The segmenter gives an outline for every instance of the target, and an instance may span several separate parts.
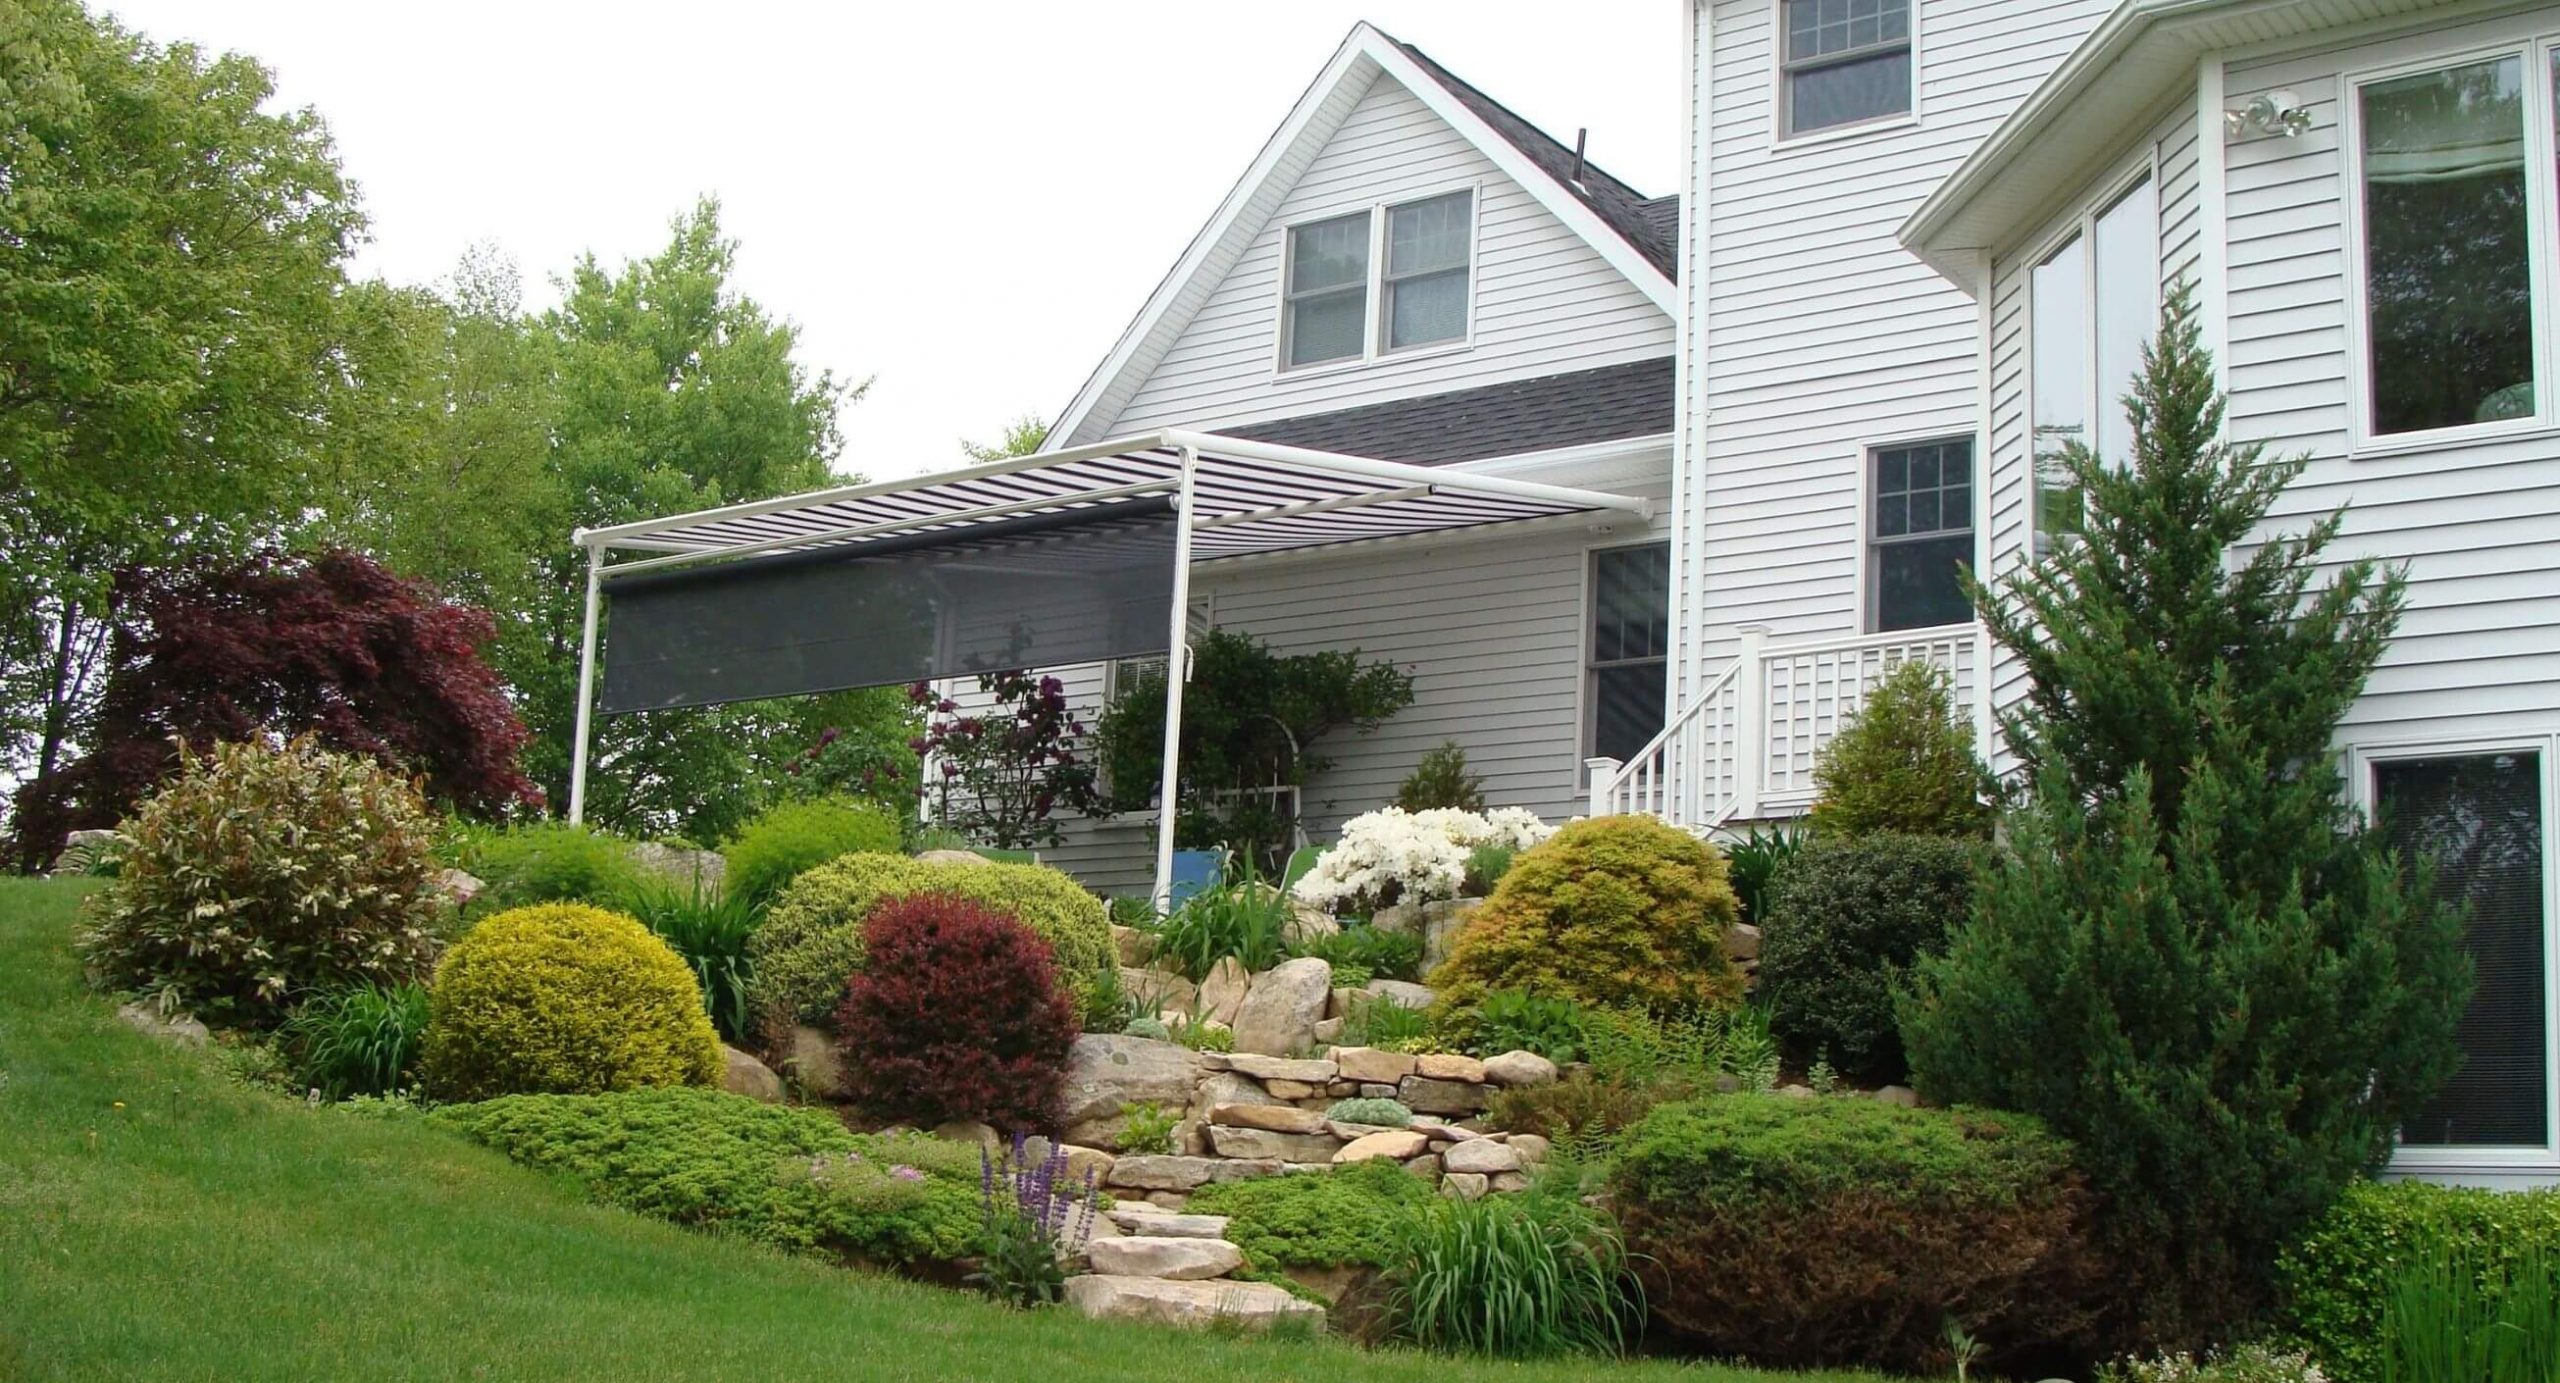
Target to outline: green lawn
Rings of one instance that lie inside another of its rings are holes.
[[[1444,1383],[1453,1372],[1521,1380],[1670,1378],[1747,1383],[1775,1376],[1698,1366],[1488,1365],[1304,1340],[1259,1340],[1090,1323],[1063,1313],[1012,1314],[963,1294],[793,1259],[580,1202],[575,1190],[414,1120],[376,1121],[294,1103],[232,1083],[211,1058],[157,1044],[116,1023],[109,1004],[80,988],[69,944],[79,884],[0,879],[0,1380],[89,1379],[796,1379],[1174,1380],[1178,1383],[1385,1380]]]

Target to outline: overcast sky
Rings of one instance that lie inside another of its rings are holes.
[[[1588,125],[1593,160],[1652,196],[1677,190],[1679,7],[1670,0],[1299,0],[1291,5],[1182,0],[667,3],[453,0],[432,5],[310,0],[95,0],[149,36],[249,52],[277,73],[281,102],[317,108],[329,124],[373,223],[357,269],[408,284],[443,279],[470,245],[493,242],[521,267],[532,305],[554,301],[550,280],[587,249],[614,264],[662,245],[668,221],[702,192],[721,198],[743,290],[800,326],[802,361],[874,386],[844,414],[848,467],[881,478],[955,465],[958,438],[993,439],[1013,417],[1056,415],[1356,20],[1366,19],[1420,48],[1565,141]]]

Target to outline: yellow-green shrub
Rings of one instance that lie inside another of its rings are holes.
[[[1649,816],[1628,815],[1577,821],[1518,857],[1495,891],[1461,930],[1450,957],[1430,978],[1445,1012],[1471,1008],[1493,991],[1519,990],[1599,1008],[1626,1006],[1661,1009],[1734,1002],[1742,982],[1724,948],[1725,933],[1739,911],[1720,856],[1695,837]]]
[[[830,1019],[844,995],[846,980],[862,963],[864,921],[882,899],[931,893],[968,899],[1018,920],[1051,945],[1061,983],[1071,990],[1079,1007],[1115,957],[1104,905],[1067,875],[1042,866],[992,862],[928,862],[890,854],[850,854],[806,871],[779,895],[749,947],[754,966],[752,1010],[776,1020],[822,1023]]]
[[[770,898],[811,867],[842,855],[860,852],[897,852],[903,836],[899,818],[880,805],[840,799],[783,802],[762,812],[722,851],[726,867],[725,886],[729,894],[761,900]]]
[[[691,969],[670,949],[633,918],[575,903],[519,908],[488,917],[454,944],[437,970],[423,1052],[423,1074],[430,1091],[445,1100],[473,1100],[518,1093],[590,1094],[643,1087],[715,1084],[722,1070],[722,1056]]]

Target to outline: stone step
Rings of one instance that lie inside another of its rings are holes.
[[[1107,1213],[1108,1220],[1129,1233],[1146,1236],[1177,1238],[1224,1239],[1229,1221],[1225,1216],[1173,1213],[1150,1206],[1125,1206],[1116,1206]]]
[[[1205,1326],[1224,1321],[1247,1329],[1266,1329],[1280,1320],[1309,1320],[1321,1328],[1326,1312],[1268,1283],[1219,1280],[1181,1281],[1097,1273],[1071,1277],[1065,1285],[1065,1300],[1088,1318]]]
[[[1222,1239],[1134,1235],[1115,1239],[1095,1239],[1088,1244],[1088,1260],[1098,1275],[1189,1281],[1218,1278],[1243,1266],[1242,1250]]]

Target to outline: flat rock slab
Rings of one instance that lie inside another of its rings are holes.
[[[1210,1122],[1216,1125],[1291,1134],[1313,1134],[1326,1132],[1326,1122],[1321,1112],[1282,1105],[1245,1103],[1217,1105],[1211,1112]]]
[[[1454,1054],[1431,1053],[1417,1057],[1417,1073],[1424,1078],[1478,1084],[1486,1080],[1486,1064],[1475,1058]]]
[[[1276,1159],[1284,1162],[1330,1163],[1341,1142],[1329,1133],[1299,1134],[1273,1132],[1261,1129],[1212,1126],[1209,1130],[1212,1146],[1220,1159]]]
[[[1393,1083],[1416,1073],[1417,1059],[1414,1055],[1363,1047],[1335,1047],[1330,1054],[1341,1077],[1366,1083]]]
[[[1487,1107],[1494,1093],[1491,1087],[1472,1083],[1429,1078],[1418,1075],[1406,1078],[1398,1084],[1401,1101],[1417,1113],[1472,1115]]]
[[[1261,1080],[1277,1079],[1316,1085],[1328,1084],[1338,1076],[1340,1070],[1334,1061],[1321,1059],[1301,1059],[1240,1052],[1228,1055],[1228,1069]]]
[[[1428,1145],[1427,1135],[1409,1130],[1389,1130],[1364,1135],[1341,1148],[1333,1157],[1334,1164],[1343,1165],[1379,1158],[1391,1158],[1401,1163],[1424,1153]]]
[[[1119,1157],[1112,1166],[1107,1184],[1114,1188],[1168,1192],[1186,1192],[1208,1183],[1248,1179],[1280,1173],[1283,1165],[1280,1159],[1254,1159],[1148,1155]]]
[[[1172,1212],[1149,1207],[1116,1206],[1107,1213],[1107,1220],[1132,1233],[1147,1236],[1173,1238],[1223,1239],[1229,1223],[1228,1217],[1223,1216]]]
[[[1089,1261],[1097,1274],[1187,1281],[1218,1278],[1242,1266],[1244,1256],[1236,1246],[1222,1239],[1144,1235],[1092,1242],[1089,1248]]]
[[[1151,1102],[1177,1111],[1189,1101],[1201,1070],[1196,1054],[1176,1043],[1120,1035],[1086,1034],[1074,1039],[1062,1085],[1060,1123],[1069,1126],[1117,1118],[1130,1103]]]
[[[1283,1319],[1306,1319],[1321,1325],[1325,1312],[1280,1288],[1266,1283],[1227,1281],[1183,1281],[1098,1274],[1071,1277],[1065,1285],[1065,1300],[1089,1319],[1140,1321],[1187,1326],[1206,1326],[1223,1321],[1249,1329],[1263,1329]]]

